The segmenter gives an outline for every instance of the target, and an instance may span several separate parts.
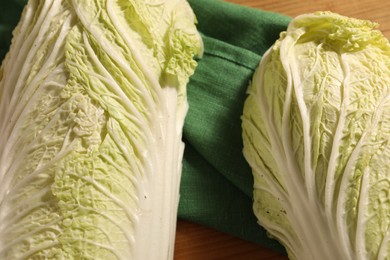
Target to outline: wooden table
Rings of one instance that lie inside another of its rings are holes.
[[[287,258],[260,246],[239,239],[183,220],[179,220],[177,228],[175,250],[175,260],[212,260],[216,259],[235,260],[244,260],[248,259],[253,260],[286,260]],[[293,17],[300,14],[311,12],[329,10],[344,15],[362,19],[367,19],[381,24],[379,28],[389,40],[390,38],[390,0],[351,0],[347,1],[325,0],[318,0],[314,1],[304,0],[229,0],[230,2],[270,11],[282,13]]]
[[[390,38],[390,1],[386,0],[350,0],[346,1],[326,0],[269,0],[229,0],[229,2],[233,2],[239,4],[269,11],[277,12],[294,17],[300,14],[318,11],[332,11],[340,14],[361,19],[367,19],[381,24],[379,28],[389,40]]]

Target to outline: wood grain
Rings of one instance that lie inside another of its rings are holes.
[[[238,0],[228,0],[231,2],[251,7],[269,11],[278,12],[293,17],[301,14],[319,11],[331,11],[343,15],[372,21],[381,24],[379,28],[388,39],[390,39],[390,1],[386,0],[369,0],[365,1],[357,0],[342,1],[322,0],[312,1],[314,0]]]
[[[286,260],[287,258],[259,245],[254,244],[217,231],[194,224],[183,220],[179,220],[177,228],[175,250],[175,260],[215,260],[219,259],[232,260]],[[370,0],[366,1],[354,0],[345,1],[319,0],[227,0],[231,2],[268,11],[277,12],[293,17],[301,14],[318,11],[332,11],[347,16],[374,21],[380,24],[379,28],[388,39],[390,39],[390,0]]]
[[[244,260],[248,259],[255,260],[287,260],[287,257],[272,251],[259,245],[245,241],[223,233],[182,220],[179,220],[177,228],[175,250],[175,260],[215,260],[219,259],[236,260]]]

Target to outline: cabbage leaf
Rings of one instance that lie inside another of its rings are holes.
[[[271,236],[279,240],[286,248],[291,259],[325,260],[334,259],[390,259],[390,46],[388,41],[377,28],[377,24],[328,12],[317,12],[296,17],[274,45],[264,55],[249,88],[242,119],[244,150],[245,157],[251,166],[254,177],[254,211],[261,225],[267,229]]]
[[[187,109],[186,85],[196,66],[194,56],[202,53],[202,42],[194,24],[195,16],[186,1],[97,0],[90,1],[76,0],[30,0],[24,10],[20,21],[14,32],[11,47],[1,66],[0,98],[0,259],[172,259],[182,158],[184,146],[181,140],[183,124]]]

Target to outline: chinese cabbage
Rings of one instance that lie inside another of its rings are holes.
[[[201,39],[194,24],[196,18],[185,0],[155,1],[125,0],[95,0],[91,1],[73,0],[30,0],[24,10],[20,21],[15,30],[10,50],[2,64],[0,90],[0,259],[172,259],[174,240],[182,155],[184,146],[181,140],[183,123],[187,109],[186,84],[196,65],[193,57],[202,51]]]
[[[346,260],[373,259],[389,259],[390,255],[390,65],[390,44],[372,22],[355,19],[328,12],[317,12],[296,17],[279,39],[263,57],[261,63],[255,73],[244,108],[242,125],[245,157],[252,168],[254,179],[254,211],[261,225],[284,245],[291,259],[325,260],[334,259]]]

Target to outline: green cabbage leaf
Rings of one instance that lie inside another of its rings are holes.
[[[251,82],[242,118],[244,154],[252,168],[254,179],[254,211],[261,225],[267,229],[271,236],[279,240],[286,248],[291,259],[323,260],[336,259],[341,260],[390,259],[390,44],[372,22],[351,18],[328,12],[318,12],[299,16],[292,20],[286,32],[282,33],[279,40],[265,54]]]
[[[150,1],[136,0],[30,0],[24,10],[20,21],[14,32],[11,47],[2,64],[0,79],[0,259],[172,259],[182,158],[184,146],[181,140],[183,123],[187,110],[186,85],[196,66],[194,55],[202,55],[202,42],[195,26],[195,16],[185,0]]]

